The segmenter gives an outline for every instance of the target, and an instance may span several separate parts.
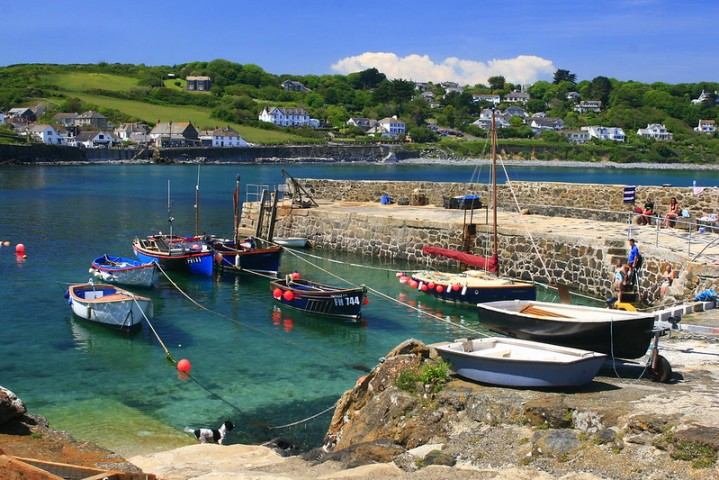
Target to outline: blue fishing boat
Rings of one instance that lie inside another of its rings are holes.
[[[174,235],[155,234],[142,238],[136,237],[133,242],[132,247],[138,260],[146,263],[155,262],[166,270],[183,271],[198,275],[213,275],[213,255],[212,248],[200,237],[185,237]]]
[[[258,246],[252,238],[237,243],[231,240],[213,237],[206,237],[207,242],[214,251],[214,263],[219,270],[237,273],[245,271],[274,276],[278,275],[283,246]]]
[[[110,283],[148,288],[153,286],[159,278],[161,274],[155,262],[144,262],[129,258],[105,254],[94,259],[91,263],[90,273],[104,281]]]

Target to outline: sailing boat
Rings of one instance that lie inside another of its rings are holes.
[[[137,236],[133,241],[132,247],[137,258],[144,263],[155,262],[167,270],[183,271],[200,275],[211,275],[213,271],[212,250],[199,236],[185,237],[173,234],[173,218],[171,212],[170,181],[168,179],[168,212],[169,234],[158,233],[142,238]],[[196,190],[199,191],[199,176]]]
[[[238,273],[245,271],[277,277],[282,250],[281,246],[258,247],[255,239],[251,237],[241,240],[239,234],[240,213],[239,208],[239,196],[240,176],[237,174],[235,189],[233,195],[234,218],[233,239],[225,239],[214,236],[206,237],[206,239],[211,246],[215,253],[214,257],[215,265],[223,271]]]
[[[536,285],[532,283],[499,276],[498,258],[497,206],[496,149],[497,139],[496,134],[495,115],[493,110],[491,128],[492,186],[493,222],[493,248],[491,257],[484,257],[442,248],[427,246],[423,247],[423,253],[453,259],[463,264],[478,268],[457,273],[450,273],[434,271],[422,271],[413,273],[410,277],[400,279],[416,288],[441,300],[454,303],[475,305],[486,302],[504,300],[534,300],[536,296]]]

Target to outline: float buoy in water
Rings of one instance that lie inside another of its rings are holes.
[[[189,372],[191,369],[191,364],[189,360],[185,359],[181,359],[177,364],[177,370],[181,372]]]

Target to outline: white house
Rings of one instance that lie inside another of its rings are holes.
[[[489,102],[496,106],[501,102],[501,96],[498,94],[475,94],[472,96],[473,102],[477,103],[483,101]]]
[[[304,109],[300,108],[272,107],[265,107],[259,115],[259,120],[266,122],[273,123],[280,126],[302,126],[310,124],[310,116]]]
[[[540,118],[536,117],[531,117],[533,118],[527,119],[528,124],[533,131],[536,135],[540,135],[543,131],[552,130],[558,131],[564,129],[564,121],[560,118],[544,117]]]
[[[110,146],[116,139],[111,134],[101,131],[82,131],[74,138],[73,145],[78,147],[83,146],[87,148],[106,147]]]
[[[406,130],[405,131],[406,126],[404,122],[400,120],[395,116],[390,117],[386,117],[378,121],[379,126],[381,127],[390,134],[393,135],[405,134]]]
[[[504,96],[504,101],[510,103],[517,103],[526,104],[530,99],[530,95],[526,93],[522,92],[515,91],[508,94]]]
[[[576,105],[574,107],[574,111],[579,113],[583,113],[592,112],[597,113],[601,112],[602,101],[597,100],[590,100],[586,101],[581,101]]]
[[[211,146],[216,147],[249,147],[250,145],[239,133],[227,125],[226,127],[216,128],[210,132],[211,138]]]
[[[113,132],[116,137],[123,141],[131,141],[131,137],[135,134],[139,134],[146,135],[148,132],[148,126],[140,122],[135,122],[133,123],[124,123],[119,126],[115,128]]]
[[[30,137],[45,144],[58,145],[64,142],[53,126],[44,124],[35,124],[28,127],[25,134],[32,136]]]
[[[585,143],[590,140],[589,132],[582,130],[561,130],[560,134],[564,136],[570,143],[581,144]]]
[[[638,129],[637,135],[644,137],[662,141],[668,141],[673,139],[673,134],[667,131],[666,127],[664,125],[656,124],[648,124],[647,128],[643,129]]]
[[[694,131],[702,133],[714,133],[716,130],[716,120],[699,120],[698,126],[694,127]]]
[[[363,130],[367,131],[371,128],[375,127],[379,125],[379,121],[366,118],[351,117],[351,118],[347,120],[346,124],[349,126],[362,128]]]
[[[601,140],[609,140],[618,142],[622,142],[626,141],[626,137],[625,133],[622,128],[616,127],[588,126],[584,126],[586,127],[581,127],[581,129],[588,132],[590,138],[595,138]]]

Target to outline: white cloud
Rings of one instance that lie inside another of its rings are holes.
[[[359,55],[341,59],[331,67],[334,72],[345,74],[375,68],[391,79],[402,79],[420,82],[429,81],[433,82],[454,81],[463,85],[486,84],[489,77],[496,76],[504,76],[507,82],[521,84],[531,84],[538,80],[551,80],[557,69],[551,61],[536,56],[522,55],[509,59],[495,59],[485,62],[450,57],[439,63],[435,63],[426,55],[413,54],[400,58],[395,53],[381,52],[366,52]]]

